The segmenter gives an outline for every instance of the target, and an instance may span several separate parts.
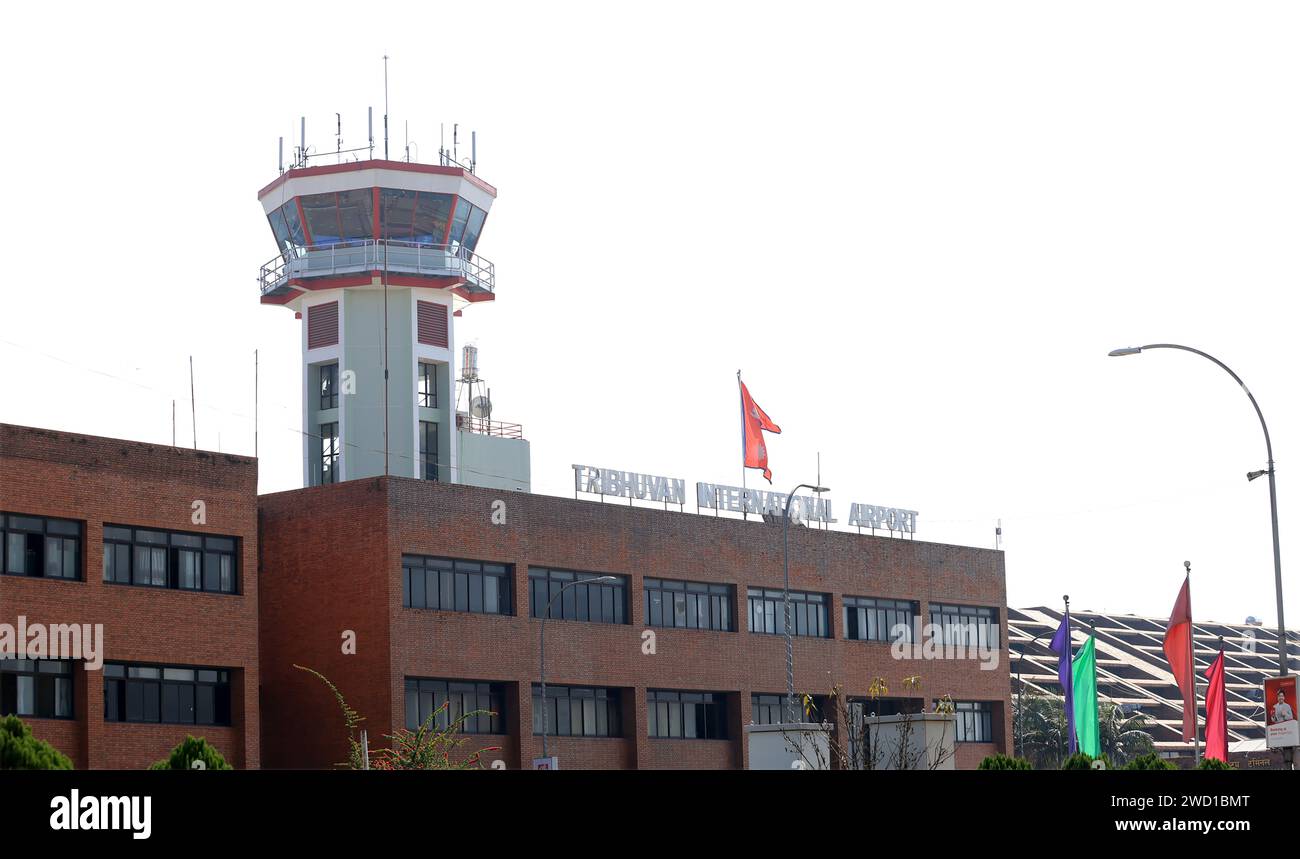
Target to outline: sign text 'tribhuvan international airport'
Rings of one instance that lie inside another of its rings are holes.
[[[617,497],[684,506],[686,502],[686,481],[681,479],[574,464],[574,492],[611,497]],[[701,509],[782,517],[787,501],[786,493],[700,482],[696,482],[696,504]],[[853,502],[850,508],[847,526],[915,534],[918,511]],[[791,515],[806,522],[836,523],[831,500],[809,495],[795,495],[791,503]]]

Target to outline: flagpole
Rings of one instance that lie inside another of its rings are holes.
[[[1199,724],[1198,719],[1198,680],[1194,657],[1194,623],[1192,615],[1190,592],[1190,561],[1185,561],[1185,579],[1188,595],[1188,645],[1189,667],[1191,674],[1193,697],[1194,759],[1194,764],[1199,765],[1201,757]]]
[[[1069,595],[1064,595],[1066,635],[1064,644],[1066,648],[1066,664],[1070,667],[1069,678],[1072,685],[1073,673],[1072,626],[1069,608]],[[1062,700],[1068,701],[1070,712],[1064,713],[1067,727],[1067,751],[1072,756],[1077,750],[1077,734],[1074,723],[1073,714],[1072,686],[1071,694]],[[1063,689],[1063,697],[1067,691]]]
[[[744,408],[744,400],[741,385],[741,370],[737,369],[738,395],[740,397],[742,416],[742,490],[747,490],[747,470],[745,466],[745,461],[747,453],[746,419]],[[742,495],[742,508],[744,521],[747,521],[747,505],[744,501],[744,495]]]

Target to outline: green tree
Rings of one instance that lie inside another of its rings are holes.
[[[1061,763],[1060,770],[1075,770],[1108,769],[1113,768],[1109,758],[1104,752],[1098,759],[1082,752],[1076,752]],[[1094,766],[1094,761],[1100,761],[1105,765],[1099,768]]]
[[[1196,768],[1200,770],[1232,770],[1233,768],[1226,762],[1218,758],[1205,757]]]
[[[1022,737],[1022,747],[1018,750],[1020,755],[1029,760],[1035,769],[1057,769],[1068,754],[1068,736],[1063,710],[1063,704],[1060,698],[1038,695],[1016,696],[1013,713],[1018,732]]]
[[[1156,753],[1152,752],[1135,757],[1125,768],[1129,770],[1173,770],[1178,768],[1168,761],[1160,757]]]
[[[205,738],[199,738],[188,736],[171,750],[169,757],[155,762],[147,769],[152,770],[184,770],[195,769],[218,770],[231,770],[232,768],[217,749],[208,743]],[[202,761],[202,766],[195,766],[196,761]]]
[[[19,718],[13,715],[0,718],[0,770],[69,770],[73,768],[70,759],[46,742],[35,737],[28,726]]]
[[[1126,715],[1120,707],[1110,702],[1102,702],[1099,708],[1100,743],[1102,752],[1109,755],[1117,765],[1122,766],[1140,756],[1154,751],[1154,741],[1146,730],[1147,724],[1146,716],[1140,712]]]
[[[1023,713],[1020,702],[1014,702],[1013,713],[1017,730],[1024,735],[1019,753],[1030,761],[1036,769],[1054,769],[1060,767],[1068,754],[1068,730],[1064,715],[1063,699],[1054,696],[1028,695],[1023,698]],[[1138,757],[1154,750],[1153,740],[1146,730],[1147,720],[1141,712],[1128,715],[1112,702],[1101,702],[1099,708],[1100,745],[1103,756],[1121,766]]]
[[[1029,761],[1022,758],[1014,757],[1003,754],[996,754],[985,757],[978,766],[978,770],[1032,770],[1033,768]]]

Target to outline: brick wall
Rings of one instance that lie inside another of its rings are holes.
[[[31,623],[103,623],[105,660],[232,668],[232,727],[217,727],[107,723],[103,721],[103,683],[101,674],[74,668],[74,720],[31,719],[32,731],[67,753],[79,768],[138,768],[162,757],[188,733],[208,737],[235,767],[259,767],[256,529],[256,462],[251,458],[0,424],[0,511],[78,520],[84,523],[82,581],[0,576],[0,623],[16,624],[20,614]],[[102,537],[104,523],[234,536],[241,540],[239,593],[233,596],[103,584]],[[191,504],[197,499],[206,503],[206,525],[193,524]]]
[[[510,767],[526,765],[542,751],[532,732],[531,684],[538,678],[538,622],[528,617],[527,569],[532,565],[629,576],[629,625],[555,621],[547,623],[548,683],[622,688],[625,739],[559,739],[552,748],[564,767],[740,767],[746,762],[742,725],[749,721],[751,692],[782,692],[786,686],[784,640],[746,632],[746,586],[782,587],[781,527],[749,521],[393,478],[382,478],[264,496],[261,505],[265,762],[273,766],[324,766],[341,758],[342,730],[335,703],[325,693],[304,695],[311,684],[282,681],[287,662],[319,663],[367,719],[372,737],[402,726],[406,676],[495,681],[508,684],[506,723],[513,739],[501,753]],[[970,767],[991,750],[1007,748],[1010,720],[1003,555],[994,551],[795,527],[790,534],[791,588],[830,593],[833,639],[794,639],[795,688],[821,695],[837,684],[849,695],[864,695],[875,677],[884,677],[897,695],[905,676],[921,677],[921,697],[994,702],[994,743],[959,748],[958,763]],[[846,595],[918,599],[925,619],[930,600],[996,606],[1005,628],[998,669],[983,672],[971,661],[894,660],[887,644],[843,640],[841,598]],[[405,552],[513,564],[515,617],[402,608],[401,557]],[[655,628],[656,654],[643,654],[644,576],[736,584],[734,633]],[[646,736],[645,691],[656,688],[727,692],[730,739],[721,741],[651,740]],[[364,630],[357,656],[340,655],[338,641],[342,629]],[[492,504],[505,501],[506,524],[492,525]]]

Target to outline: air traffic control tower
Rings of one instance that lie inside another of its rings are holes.
[[[310,486],[388,474],[511,490],[530,490],[530,450],[519,425],[493,421],[486,397],[458,409],[457,384],[472,390],[477,379],[476,360],[456,368],[455,320],[465,310],[495,300],[495,267],[476,252],[497,189],[475,176],[475,165],[440,152],[438,165],[374,159],[318,165],[301,156],[258,194],[280,252],[259,271],[261,303],[286,307],[301,320],[304,485]]]

